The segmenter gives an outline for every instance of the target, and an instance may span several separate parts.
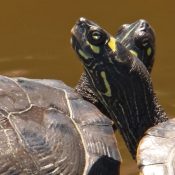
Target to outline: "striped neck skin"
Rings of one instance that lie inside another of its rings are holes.
[[[142,137],[143,137],[146,130],[155,125],[168,119],[165,112],[158,103],[157,99],[154,93],[151,81],[148,73],[146,69],[138,74],[140,67],[135,67],[134,70],[129,72],[129,75],[125,76],[126,72],[121,76],[113,77],[111,76],[116,74],[116,69],[117,65],[112,67],[106,67],[105,75],[105,79],[109,82],[111,94],[105,95],[98,90],[96,92],[97,96],[109,112],[112,119],[122,135],[127,146],[134,160],[136,157],[136,152],[138,144]],[[87,71],[89,78],[94,87],[98,87],[97,86],[98,79],[94,77],[95,73],[91,73]],[[122,72],[118,68],[117,72],[118,71]]]
[[[83,18],[80,18],[72,29],[72,45],[84,67],[96,95],[101,103],[102,103],[109,113],[111,118],[119,129],[134,159],[135,157],[138,144],[147,129],[159,123],[168,120],[165,113],[158,104],[152,86],[149,74],[142,62],[131,54],[126,48],[107,32],[97,25],[90,21]]]
[[[86,72],[83,72],[78,83],[75,88],[75,92],[76,92],[82,96],[86,101],[88,101],[93,104],[105,115],[110,118],[110,115],[104,106],[100,101],[97,96],[94,89],[93,90],[93,86],[92,86],[88,76],[87,76]],[[115,126],[114,129],[116,129]]]
[[[119,95],[126,100],[115,103],[115,101],[111,101],[111,105],[114,104],[111,111],[113,116],[114,121],[118,127],[132,156],[134,160],[136,157],[136,153],[138,145],[146,130],[153,126],[157,124],[165,121],[168,119],[164,111],[158,103],[155,94],[149,90],[146,86],[142,85],[132,89],[132,94],[129,92],[131,89],[128,89]],[[138,91],[144,91],[143,95]],[[111,110],[110,107],[109,110]]]

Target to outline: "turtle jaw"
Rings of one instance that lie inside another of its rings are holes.
[[[73,44],[72,42],[73,47],[75,45],[77,45],[82,46],[84,42],[85,44],[86,40],[86,35],[91,25],[91,21],[88,20],[82,17],[78,20],[77,20],[75,24],[71,30]]]
[[[88,62],[89,58],[91,58],[92,57],[90,53],[85,51],[86,49],[87,51],[88,47],[86,35],[90,27],[90,21],[86,20],[85,18],[81,17],[80,19],[76,21],[76,23],[71,30],[71,44],[73,48],[76,52],[78,55],[81,62]]]
[[[135,22],[138,24],[138,28],[135,32],[135,35],[138,35],[138,37],[142,37],[143,35],[143,39],[142,42],[143,46],[147,46],[145,45],[144,45],[147,41],[147,44],[149,43],[154,49],[155,45],[155,36],[153,28],[150,26],[146,20],[141,19]],[[147,39],[148,40],[150,41],[148,43]],[[136,44],[137,46],[137,43]]]
[[[139,30],[148,34],[151,35],[151,36],[154,42],[155,38],[154,31],[153,29],[146,20],[142,19],[139,20],[134,23],[137,23],[138,25],[138,32]]]
[[[138,25],[138,29],[136,30],[134,35],[135,35],[134,41],[135,49],[138,54],[138,56],[140,59],[144,64],[147,68],[150,73],[151,73],[154,62],[155,48],[155,34],[154,29],[150,26],[146,20],[141,19],[137,21]]]
[[[84,41],[84,37],[86,37],[82,35],[85,33],[85,29],[81,27],[78,26],[81,26],[81,17],[76,23],[71,30],[71,36],[72,34],[71,39],[71,44],[73,48],[78,54],[78,48],[79,50],[82,43]]]

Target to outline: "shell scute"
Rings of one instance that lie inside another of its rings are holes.
[[[1,114],[0,125],[0,138],[1,142],[0,151],[0,165],[4,164],[0,169],[1,174],[9,174],[10,171],[13,174],[59,174],[63,173],[64,175],[69,174],[82,174],[84,170],[85,158],[84,148],[81,139],[80,135],[70,117],[66,97],[66,91],[62,89],[56,89],[50,86],[42,84],[36,81],[25,79],[21,81],[8,79],[5,79],[4,84],[10,95],[13,94],[13,97],[17,98],[19,93],[21,93],[20,98],[24,98],[27,103],[28,104],[19,102],[19,104],[11,103],[10,99],[2,103],[8,107],[8,114]],[[19,87],[15,92],[12,88],[13,83]],[[0,86],[1,88],[1,81]]]
[[[23,174],[30,175],[28,174],[40,175],[38,174],[56,175],[65,174],[63,175],[101,174],[105,174],[109,171],[111,175],[118,172],[120,166],[121,158],[117,148],[117,144],[112,127],[112,122],[106,117],[94,106],[88,102],[85,101],[69,87],[60,81],[48,80],[33,80],[25,78],[16,78],[12,79],[1,76],[0,79],[0,88],[2,84],[3,93],[0,92],[0,174]]]
[[[174,174],[175,172],[174,168],[175,160],[175,119],[170,119],[165,122],[159,124],[151,128],[147,131],[145,136],[142,139],[139,144],[139,146],[137,152],[137,163],[144,175],[151,173],[153,174],[155,173],[164,175],[169,174]]]

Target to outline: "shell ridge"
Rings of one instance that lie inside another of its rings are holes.
[[[74,117],[73,116],[73,112],[71,106],[71,104],[67,93],[63,88],[63,90],[65,94],[66,101],[69,109],[70,117],[70,118],[75,126],[79,134],[84,148],[85,156],[85,165],[83,173],[83,175],[87,175],[84,173],[86,172],[88,168],[87,162],[88,154],[86,149],[85,151],[85,143],[81,133],[80,129],[76,123],[73,119]]]
[[[22,146],[26,153],[28,153],[28,151],[25,146],[26,145],[28,144],[22,140],[25,140],[23,136],[20,131],[16,125],[16,124],[11,121],[10,116],[14,116],[15,118],[15,115],[11,113],[9,113],[8,118],[11,125],[18,138],[21,143],[20,145]],[[34,163],[36,170],[37,168],[38,173],[40,169],[33,155],[32,154],[28,154],[28,155],[32,160],[33,164]]]
[[[18,83],[17,82],[15,79],[4,76],[2,77],[6,77],[4,78],[8,79],[12,81],[23,91],[26,96],[28,100],[29,104],[31,104],[31,102],[30,98],[27,93],[22,86]]]

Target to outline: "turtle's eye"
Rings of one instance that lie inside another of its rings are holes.
[[[107,38],[106,34],[98,30],[92,30],[91,32],[90,30],[87,36],[87,38],[90,44],[95,45],[97,46],[105,43],[107,39]]]

